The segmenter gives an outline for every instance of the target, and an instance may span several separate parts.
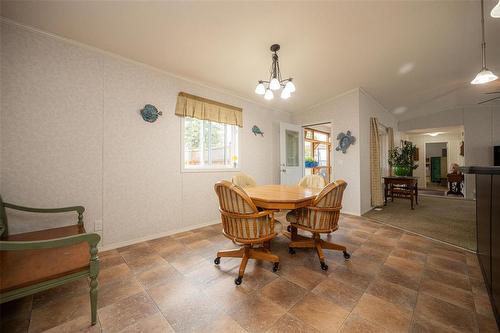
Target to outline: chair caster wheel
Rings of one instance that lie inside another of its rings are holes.
[[[291,254],[295,254],[296,253],[294,249],[289,247],[289,253]]]
[[[277,272],[279,269],[279,262],[275,262],[273,266],[273,272]]]
[[[219,265],[220,263],[220,257],[216,257],[214,260],[214,264]]]
[[[325,271],[328,270],[328,265],[326,263],[322,262],[321,263],[321,269]]]
[[[351,256],[347,251],[343,251],[343,253],[345,260],[349,260],[351,257]]]
[[[239,277],[234,280],[236,281],[234,281],[236,285],[240,285],[242,282],[242,277],[239,276]]]
[[[291,225],[287,226],[287,231],[290,232],[291,232],[291,226],[289,226]]]

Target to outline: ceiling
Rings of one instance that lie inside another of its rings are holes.
[[[435,128],[419,129],[407,131],[404,133],[411,135],[428,135],[428,133],[452,134],[463,133],[465,127],[461,126],[456,126],[452,127],[443,127]]]
[[[237,95],[277,109],[293,112],[299,112],[356,87],[360,86],[400,119],[418,116],[421,109],[433,110],[433,102],[453,93],[450,103],[458,105],[474,104],[483,99],[482,92],[500,89],[500,80],[480,87],[468,84],[481,67],[480,48],[480,6],[478,1],[426,1],[286,2],[206,2],[88,1],[1,1],[1,15],[15,21],[111,52],[214,87],[230,91]],[[281,43],[280,62],[283,76],[293,76],[297,90],[286,102],[276,97],[270,103],[253,92],[258,79],[267,79],[271,58],[269,46],[274,43]],[[500,75],[500,19],[493,19],[488,14],[497,1],[485,0],[488,67]]]

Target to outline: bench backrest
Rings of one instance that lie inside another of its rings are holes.
[[[7,217],[3,201],[1,195],[0,196],[0,239],[6,237],[8,234],[8,230]]]

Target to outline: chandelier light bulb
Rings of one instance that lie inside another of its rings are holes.
[[[289,91],[290,93],[295,92],[296,89],[295,86],[292,81],[288,81],[285,86],[285,89]]]
[[[470,83],[475,85],[478,84],[484,84],[495,80],[499,78],[489,70],[485,68],[483,68],[476,76]]]
[[[267,100],[271,100],[275,97],[274,96],[273,92],[269,89],[267,89],[264,95],[264,98]]]
[[[500,18],[500,0],[499,1],[491,11],[490,15],[494,18]]]
[[[281,86],[279,80],[276,78],[272,78],[270,82],[269,87],[272,90],[276,90],[280,89]]]
[[[264,95],[266,91],[266,89],[263,83],[260,81],[258,85],[256,86],[255,93],[260,95]]]
[[[291,95],[291,94],[286,88],[285,86],[285,89],[282,90],[281,97],[283,99],[288,99]]]

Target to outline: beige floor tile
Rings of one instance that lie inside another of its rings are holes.
[[[289,311],[289,313],[305,323],[323,332],[338,332],[349,312],[345,310],[341,307],[333,303],[322,297],[310,293],[307,295]]]
[[[417,262],[421,264],[425,264],[427,259],[427,255],[424,253],[419,252],[415,251],[412,251],[408,250],[397,247],[389,254],[392,256]]]
[[[127,327],[120,331],[120,333],[172,333],[176,332],[173,329],[160,312],[148,316],[137,320],[131,325]]]
[[[433,267],[438,269],[445,270],[455,273],[459,273],[465,275],[467,275],[467,265],[463,263],[448,259],[438,256],[433,255],[429,255],[427,261],[430,267]]]
[[[452,304],[462,307],[471,311],[474,311],[474,301],[472,293],[464,290],[440,283],[434,280],[430,280],[424,279],[421,284],[420,289],[420,293],[425,293],[445,301]]]
[[[410,326],[412,312],[408,310],[405,310],[401,307],[366,293],[361,298],[352,312],[352,314],[359,316],[373,323],[378,326],[382,327],[389,332],[407,332]]]
[[[128,279],[132,278],[133,274],[128,265],[124,261],[124,263],[116,265],[100,270],[98,277],[98,282],[101,286],[115,281],[121,279]],[[88,290],[88,285],[87,288]]]
[[[329,278],[331,277],[341,281],[346,284],[350,285],[362,291],[366,290],[366,289],[373,279],[375,277],[372,275],[367,273],[363,268],[363,267],[351,265],[352,266],[337,266],[330,270]]]
[[[154,286],[159,284],[168,283],[172,284],[179,280],[183,278],[183,275],[179,272],[171,265],[167,264],[168,265],[161,265],[155,268],[138,273],[135,277],[142,284],[144,288],[150,288]]]
[[[366,291],[366,293],[379,298],[410,311],[414,311],[413,310],[416,304],[417,298],[418,293],[414,290],[392,283],[382,279],[375,279],[370,285]]]
[[[443,284],[454,287],[462,289],[466,291],[471,291],[471,286],[470,279],[466,276],[462,274],[458,274],[445,270],[438,269],[434,267],[426,267],[423,273],[423,279],[425,280],[436,281]]]
[[[351,311],[352,310],[363,293],[363,291],[358,289],[351,285],[345,283],[332,277],[329,277],[316,286],[312,291],[312,293],[325,298],[334,303],[340,306],[347,311]]]
[[[291,333],[319,333],[320,331],[298,319],[288,314],[284,314],[266,333],[284,333],[282,332]]]
[[[305,289],[285,279],[280,277],[272,281],[265,286],[259,291],[261,295],[270,300],[276,304],[287,310],[294,306],[298,301],[304,297],[307,292]]]
[[[99,320],[95,325],[91,325],[91,320],[90,313],[89,311],[88,315],[78,317],[65,322],[59,325],[48,330],[44,331],[44,333],[70,333],[68,332],[75,333],[97,333],[102,332],[101,326]]]
[[[33,309],[31,319],[29,330],[30,333],[34,333],[41,332],[60,325],[77,317],[84,316],[90,317],[90,302],[89,295],[89,294],[72,297],[67,297],[51,302],[46,305]]]
[[[476,329],[474,313],[470,311],[426,294],[424,293],[420,293],[418,299],[414,315],[417,321],[422,321],[435,322],[441,325],[452,328],[461,332],[474,332]]]
[[[316,271],[301,265],[282,265],[277,273],[279,275],[283,277],[291,282],[296,284],[307,290],[311,290],[315,287],[322,281],[328,277],[325,273]]]
[[[98,310],[99,320],[104,331],[109,333],[118,332],[129,326],[136,324],[140,320],[159,312],[158,309],[148,295],[144,292],[123,299],[111,305],[102,308]]]
[[[355,314],[351,314],[345,321],[339,333],[383,333],[388,331],[365,319],[360,316]]]
[[[486,317],[493,318],[493,314],[489,296],[483,295],[474,295],[474,304],[476,312],[481,315]]]
[[[99,259],[100,268],[103,269],[109,268],[113,266],[121,264],[125,262],[123,258],[120,253],[116,250],[109,250],[111,251],[100,252],[98,253]]]
[[[246,300],[237,304],[227,312],[240,326],[249,332],[264,332],[270,328],[286,311],[281,307],[271,302],[262,296],[255,294],[253,294]]]
[[[116,302],[120,300],[144,291],[144,289],[140,283],[133,277],[129,279],[121,279],[114,282],[99,287],[98,294],[98,308],[101,308]]]

